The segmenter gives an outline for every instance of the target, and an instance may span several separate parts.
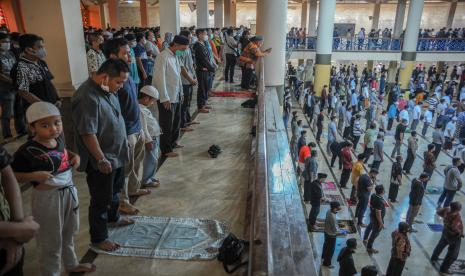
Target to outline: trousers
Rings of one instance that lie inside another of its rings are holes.
[[[441,238],[433,251],[431,258],[432,261],[436,261],[446,246],[448,246],[448,250],[443,262],[440,267],[440,272],[446,272],[457,258],[459,254],[460,250],[461,243],[461,239],[458,235],[456,236],[448,236],[443,231]]]
[[[336,240],[336,236],[332,236],[325,233],[324,237],[325,237],[323,246],[322,255],[323,265],[326,266],[330,266],[331,264],[331,260],[335,250]]]
[[[351,169],[345,169],[345,167],[342,171],[340,181],[340,186],[342,187],[346,187],[346,185],[349,179],[351,173]]]
[[[363,222],[364,215],[365,213],[368,205],[369,197],[370,196],[362,195],[358,197],[358,200],[355,212],[355,217],[357,218],[357,222],[359,225],[364,223]]]
[[[160,147],[162,154],[165,154],[173,151],[180,134],[181,111],[179,103],[171,103],[171,109],[166,109],[162,103],[158,102],[159,118],[159,123],[162,130],[162,133],[160,137]]]
[[[210,73],[206,71],[197,70],[196,72],[198,84],[197,91],[197,105],[198,109],[199,109],[203,108],[206,104],[207,103],[209,87],[208,86],[208,78]]]
[[[139,177],[140,166],[144,158],[145,145],[141,133],[134,134],[128,135],[128,153],[129,159],[124,168],[125,180],[124,185],[122,191],[122,196],[121,200],[129,202],[129,196],[137,192],[141,188],[141,183]]]
[[[410,225],[408,226],[412,226],[414,222],[415,218],[418,214],[421,207],[421,205],[409,205],[409,208],[406,215],[406,222]]]
[[[180,127],[182,128],[187,127],[187,122],[188,124],[191,120],[190,108],[192,99],[193,86],[191,85],[183,85],[183,101],[181,105],[181,123]]]
[[[365,231],[364,236],[364,240],[368,240],[366,248],[368,249],[372,249],[373,248],[373,244],[375,240],[379,235],[381,231],[381,229],[377,221],[373,221],[373,217],[370,222]]]
[[[402,260],[398,258],[391,256],[386,273],[386,276],[398,276],[402,275],[402,271],[403,271],[405,265],[405,261]]]
[[[311,203],[312,207],[309,214],[309,224],[310,226],[314,226],[316,223],[317,218],[320,211],[320,204],[312,204]]]
[[[92,243],[100,243],[108,238],[107,222],[116,222],[119,218],[119,214],[118,210],[119,204],[119,193],[120,193],[124,183],[124,168],[114,168],[110,174],[104,174],[94,168],[89,164],[86,170],[86,178],[89,190],[90,197],[89,214],[89,224],[91,240]]]
[[[148,184],[156,179],[156,174],[158,166],[159,144],[160,139],[159,137],[155,137],[152,142],[153,146],[153,148],[151,151],[147,151],[146,149],[143,162],[143,164],[142,185],[144,185]]]
[[[61,276],[61,264],[63,258],[64,267],[68,270],[76,267],[79,263],[74,250],[74,234],[78,231],[79,225],[79,205],[78,201],[77,190],[71,181],[68,187],[46,190],[33,189],[31,202],[32,214],[37,222],[41,226],[36,237],[39,253],[39,260],[41,275]]]

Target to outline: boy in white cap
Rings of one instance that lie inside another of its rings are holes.
[[[66,149],[63,134],[63,127],[60,112],[56,106],[47,102],[35,102],[26,110],[26,118],[33,137],[19,148],[14,155],[14,160],[11,165],[19,182],[30,182],[34,187],[32,194],[32,214],[41,227],[38,232],[37,239],[39,250],[41,275],[61,276],[61,267],[62,259],[67,272],[92,272],[96,270],[95,264],[87,263],[80,264],[75,254],[73,237],[79,226],[79,206],[77,192],[72,179],[72,167],[77,168],[80,163],[80,157]]]
[[[141,116],[142,134],[145,145],[145,152],[143,164],[143,168],[142,185],[145,187],[157,187],[160,185],[160,181],[155,177],[158,165],[158,160],[160,141],[161,129],[157,120],[149,109],[148,106],[154,105],[159,98],[159,91],[153,86],[147,85],[142,87],[139,93],[139,104],[141,112]]]

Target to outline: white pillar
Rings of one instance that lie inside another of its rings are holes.
[[[318,23],[318,28],[317,32],[318,36],[316,48],[315,75],[314,90],[319,97],[324,86],[329,84],[331,63],[332,45],[333,41],[334,19],[336,4],[336,0],[323,0],[325,1],[320,1]]]
[[[159,0],[160,22],[160,34],[163,39],[165,32],[171,32],[174,34],[178,34],[180,30],[180,24],[179,11],[180,9],[179,4],[179,0]]]
[[[396,11],[395,23],[394,25],[392,37],[395,38],[399,38],[403,30],[403,26],[405,15],[406,5],[406,1],[408,0],[398,0]]]
[[[196,4],[197,22],[197,28],[208,28],[208,19],[209,15],[208,6],[208,0],[196,0],[197,6]]]
[[[411,0],[410,3],[407,22],[404,39],[403,44],[403,52],[416,52],[417,45],[418,39],[418,34],[420,26],[421,20],[424,4],[424,0]]]
[[[307,26],[307,22],[308,6],[308,2],[306,0],[302,0],[301,11],[301,28],[306,28]]]
[[[225,27],[229,27],[232,26],[231,23],[231,0],[224,0],[224,25]]]
[[[224,26],[223,17],[223,0],[215,0],[214,5],[214,24],[216,28],[221,28]]]
[[[317,11],[318,13],[317,4],[317,0],[310,0],[309,5],[309,11],[308,24],[307,31],[309,36],[314,37],[317,35]]]
[[[105,5],[107,4],[99,4],[99,9],[100,17],[101,27],[102,29],[106,29],[107,25],[107,17],[105,13]]]
[[[265,49],[272,47],[272,52],[265,59],[265,86],[284,86],[285,66],[285,52],[287,25],[287,17],[288,1],[280,1],[258,0],[257,3],[257,35],[264,35],[264,44],[262,48]]]
[[[376,0],[374,7],[372,19],[372,29],[373,29],[377,30],[379,27],[379,21],[381,5],[381,1],[380,0]]]
[[[79,1],[55,0],[42,1],[32,0],[22,0],[24,20],[27,27],[27,32],[37,34],[44,38],[45,47],[48,54],[45,59],[49,66],[51,71],[54,76],[54,83],[61,97],[68,97],[73,94],[75,89],[88,78],[88,73],[84,40],[83,27]]]
[[[446,27],[448,28],[452,28],[453,21],[454,19],[457,6],[457,4],[458,0],[452,0],[451,4],[450,2],[450,7],[447,20]]]

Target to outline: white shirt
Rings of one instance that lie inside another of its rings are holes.
[[[444,137],[446,137],[453,138],[455,133],[456,128],[456,124],[452,121],[451,121],[447,123],[444,133]]]
[[[176,103],[180,102],[180,97],[182,89],[181,70],[181,65],[179,60],[169,48],[166,48],[157,56],[153,70],[154,74],[153,75],[152,85],[159,91],[160,97],[160,102],[163,103],[169,101],[172,103]]]
[[[418,120],[420,117],[421,113],[421,109],[420,105],[415,105],[415,106],[413,110],[413,116],[412,114],[413,120]]]
[[[153,115],[153,113],[145,106],[141,104],[139,104],[141,115],[140,117],[142,129],[142,136],[145,143],[148,143],[152,141],[154,137],[157,137],[161,135],[161,129],[157,120]]]
[[[404,119],[407,121],[407,125],[409,122],[409,114],[407,110],[405,109],[404,109],[400,112],[399,116],[401,120]]]
[[[428,111],[430,110],[426,111],[425,110],[424,117],[424,122],[430,124],[431,124],[433,118],[433,114],[432,111]]]

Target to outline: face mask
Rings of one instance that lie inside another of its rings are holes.
[[[0,45],[0,49],[3,51],[8,51],[10,48],[10,43],[6,42],[5,43],[1,43]]]
[[[46,52],[45,48],[40,48],[42,49],[37,50],[35,54],[38,58],[42,59],[45,58],[46,54]]]
[[[193,38],[192,36],[192,44],[196,43],[198,40],[198,38],[194,36]]]
[[[100,86],[102,90],[108,93],[110,93],[110,89],[108,85],[108,81],[107,80],[107,85],[105,85],[102,81],[102,84]]]
[[[212,33],[210,36],[210,39],[213,39],[214,37],[214,35]]]
[[[133,41],[134,42],[130,42],[130,47],[133,48],[137,45],[137,42]]]
[[[182,50],[176,50],[175,55],[179,57],[184,55],[184,51]]]
[[[209,36],[207,35],[206,34],[203,38],[203,42],[204,40],[205,42],[209,40]]]

